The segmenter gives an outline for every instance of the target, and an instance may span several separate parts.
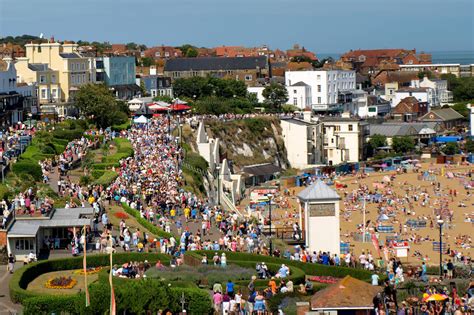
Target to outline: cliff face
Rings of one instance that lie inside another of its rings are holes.
[[[210,137],[220,139],[220,152],[222,157],[231,161],[235,171],[244,166],[249,165],[263,163],[272,163],[286,169],[288,166],[284,144],[281,134],[281,127],[278,119],[271,117],[259,117],[225,122],[221,121],[210,121],[206,122],[206,128]]]

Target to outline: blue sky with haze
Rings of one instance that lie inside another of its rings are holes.
[[[54,35],[56,39],[109,41],[113,43],[126,43],[132,41],[149,45],[177,45],[187,43],[199,46],[242,45],[250,46],[267,44],[272,48],[286,49],[297,43],[317,52],[343,52],[350,49],[399,47],[430,51],[474,50],[474,0],[275,0],[73,0],[0,0],[0,36],[44,33],[47,38]]]

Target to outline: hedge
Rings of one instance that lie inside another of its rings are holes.
[[[103,171],[103,173],[94,183],[98,185],[108,186],[118,177],[118,173],[113,171]],[[94,173],[93,176],[94,178]]]
[[[21,303],[26,299],[32,297],[40,296],[41,294],[26,290],[28,284],[40,275],[45,273],[63,270],[72,270],[82,268],[83,261],[83,257],[76,257],[72,258],[66,258],[42,261],[29,264],[18,270],[12,276],[9,286],[11,300],[16,303],[20,302]],[[131,261],[142,261],[147,260],[154,263],[156,260],[169,261],[169,256],[163,254],[151,253],[117,253],[113,255],[113,264],[122,264]],[[109,255],[90,255],[87,259],[87,265],[90,267],[109,266]]]
[[[81,129],[71,129],[73,130],[67,129],[57,129],[53,131],[52,130],[53,137],[59,139],[65,139],[69,141],[72,141],[81,138],[85,130]]]
[[[114,125],[110,128],[114,131],[118,131],[118,132],[129,129],[131,125],[131,121],[129,120],[121,124]]]
[[[91,174],[92,178],[97,179],[101,177],[105,172],[105,170],[103,169],[93,169],[91,172]]]
[[[285,264],[291,267],[296,267],[302,270],[306,275],[325,276],[330,276],[338,278],[342,278],[348,275],[361,280],[370,281],[372,273],[369,271],[361,269],[344,267],[321,265],[323,264],[303,263],[303,262],[273,257],[237,252],[229,252],[225,251],[229,263],[233,261],[241,261],[262,262],[278,264]],[[201,256],[205,254],[212,257],[216,251],[195,251],[193,252],[187,252],[188,255],[192,255],[200,259]]]
[[[117,162],[113,162],[115,163],[96,163],[91,166],[96,170],[102,170],[111,169],[113,167],[118,168],[116,167],[120,167],[120,164]]]
[[[122,206],[125,212],[134,217],[140,225],[141,225],[149,231],[155,235],[164,238],[168,239],[175,235],[172,235],[174,234],[168,233],[164,231],[147,220],[141,217],[139,211],[132,208],[125,203],[122,203]]]
[[[284,280],[292,280],[295,285],[305,282],[305,272],[298,267],[290,266],[290,275]],[[254,269],[256,268],[256,263],[251,261],[242,261],[230,260],[229,263],[241,266],[242,267],[246,267]],[[273,274],[277,273],[281,266],[281,264],[271,263],[266,263],[267,267]],[[267,287],[269,281],[264,279],[265,280],[255,280],[255,287]],[[246,280],[240,280],[235,282],[236,284],[245,286],[249,284],[250,279]],[[276,279],[277,283],[281,279]],[[288,263],[285,265],[289,265]]]
[[[40,165],[35,161],[33,160],[23,159],[18,161],[12,165],[12,172],[16,174],[16,175],[27,174],[31,175],[35,180],[36,181],[41,181],[42,179],[42,171]]]
[[[183,294],[186,302],[185,306],[188,314],[212,314],[212,303],[209,294],[203,290],[192,288],[180,288],[168,287],[161,282],[155,279],[143,279],[139,280],[131,280],[118,286],[114,281],[114,286],[117,309],[117,313],[143,314],[147,312],[156,313],[160,310],[169,310],[175,313],[181,312],[181,299]],[[23,302],[24,310],[24,314],[62,314],[66,313],[73,314],[107,314],[110,307],[110,287],[107,281],[100,282],[89,285],[90,301],[90,307],[85,308],[85,296],[82,292],[75,295],[62,295],[40,296],[27,299]]]

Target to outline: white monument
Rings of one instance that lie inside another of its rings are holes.
[[[339,217],[340,207],[339,203],[341,198],[336,191],[320,180],[317,181],[299,193],[298,196],[300,203],[300,218],[304,217],[304,227],[306,248],[311,252],[315,251],[330,252],[331,254],[340,254],[340,224]]]
[[[215,166],[220,164],[219,151],[219,139],[209,138],[205,129],[203,122],[200,122],[197,133],[197,141],[196,139],[199,154],[209,163],[209,167],[213,173]]]

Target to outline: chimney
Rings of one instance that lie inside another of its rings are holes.
[[[312,114],[311,109],[305,109],[303,113],[303,120],[306,122],[311,122],[311,118]]]
[[[310,311],[310,303],[308,302],[296,302],[296,307],[297,315],[304,315]]]

